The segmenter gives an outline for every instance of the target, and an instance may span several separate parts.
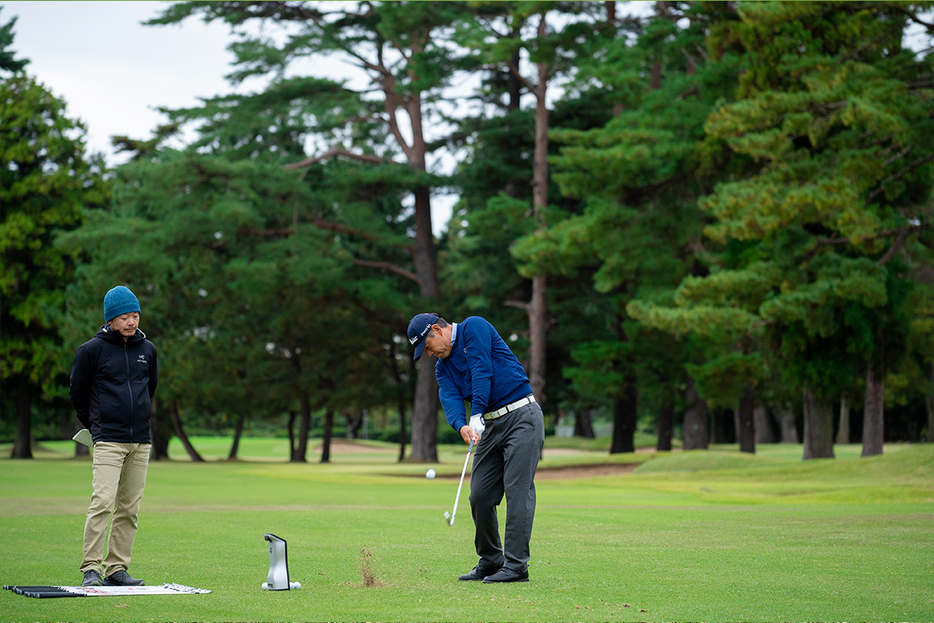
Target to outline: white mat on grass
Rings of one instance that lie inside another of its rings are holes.
[[[87,596],[111,596],[144,595],[187,594],[196,594],[211,593],[211,590],[191,587],[173,583],[160,586],[91,586],[87,587],[79,586],[65,586],[57,587],[70,592]]]

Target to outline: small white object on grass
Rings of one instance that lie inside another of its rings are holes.
[[[429,469],[426,474],[426,478],[431,479],[435,478],[437,472],[433,469]]]
[[[299,589],[302,587],[300,582],[290,582],[289,587],[290,590],[294,590]],[[271,590],[270,586],[267,582],[263,582],[261,586],[262,590]]]

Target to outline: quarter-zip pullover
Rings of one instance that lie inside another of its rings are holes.
[[[478,415],[498,409],[533,393],[524,369],[492,325],[482,317],[469,317],[452,328],[451,354],[445,359],[439,359],[436,363],[436,374],[439,384],[439,394],[446,418],[451,426],[457,431],[467,423],[464,401],[471,402],[471,415]]]

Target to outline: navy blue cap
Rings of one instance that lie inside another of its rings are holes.
[[[411,345],[415,346],[414,360],[418,360],[423,354],[425,338],[433,325],[438,321],[439,317],[437,314],[427,313],[421,313],[412,318],[408,326],[408,338]]]

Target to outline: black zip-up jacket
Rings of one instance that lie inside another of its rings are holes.
[[[156,348],[139,329],[125,343],[120,333],[110,330],[108,325],[103,325],[91,340],[83,344],[76,350],[70,380],[70,400],[76,410],[79,421],[90,430],[94,442],[137,443],[150,443],[151,399],[155,392],[158,379]]]

